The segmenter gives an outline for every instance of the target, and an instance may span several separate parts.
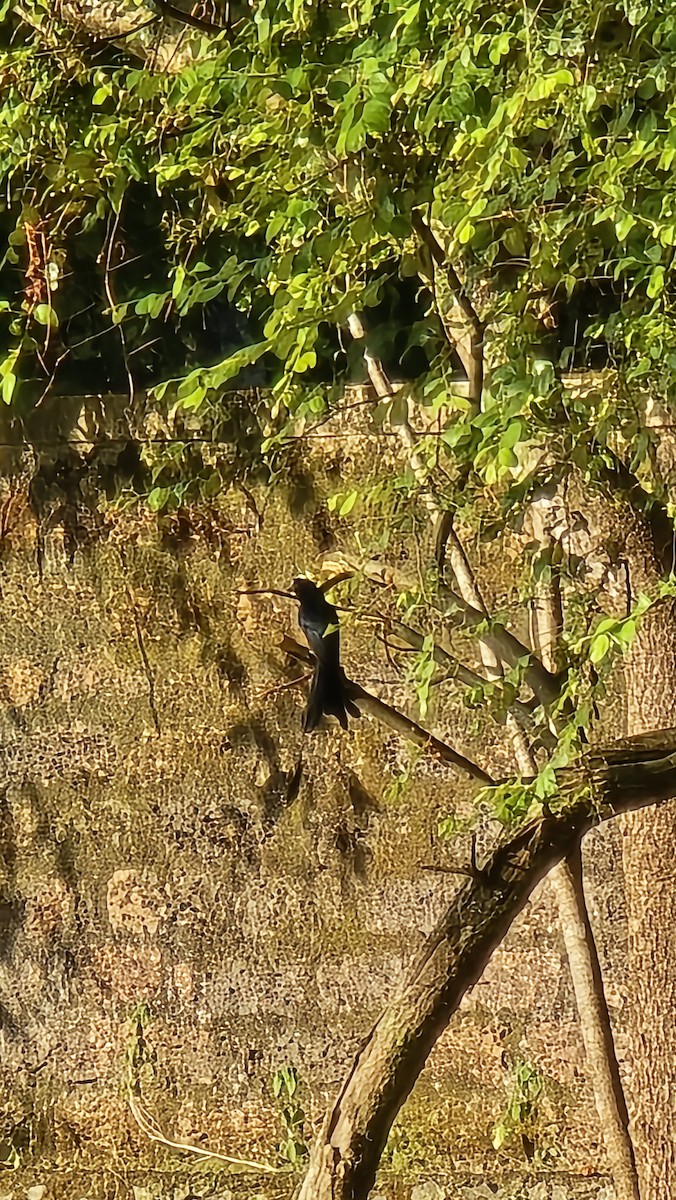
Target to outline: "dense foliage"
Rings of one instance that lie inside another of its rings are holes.
[[[527,432],[512,421],[524,417],[532,438],[555,416],[559,403],[536,346],[563,367],[583,361],[590,337],[604,339],[629,380],[656,377],[664,388],[676,366],[669,276],[676,237],[673,185],[676,17],[658,4],[521,3],[301,4],[257,4],[235,30],[210,41],[198,34],[195,62],[175,75],[131,67],[120,49],[88,45],[57,25],[39,3],[29,8],[35,29],[15,16],[1,53],[2,223],[11,243],[2,270],[5,401],[13,400],[12,376],[37,379],[49,325],[53,355],[66,348],[71,387],[87,359],[115,359],[117,340],[103,332],[112,321],[123,328],[129,349],[156,376],[179,365],[141,351],[161,321],[194,338],[191,310],[225,293],[257,332],[255,344],[191,374],[180,390],[184,405],[198,406],[246,363],[271,353],[278,364],[280,404],[299,404],[299,384],[315,368],[324,325],[343,325],[350,311],[375,305],[389,276],[416,277],[421,264],[411,213],[421,211],[446,232],[450,256],[460,273],[490,284],[482,306],[496,363],[489,394],[503,402],[491,428],[463,430],[462,440],[483,444],[484,470],[492,461],[488,445],[510,450]],[[431,370],[419,394],[429,402],[447,390],[447,352],[431,298],[426,316],[408,329],[410,341],[424,346]],[[28,285],[40,255],[29,243],[36,228],[44,242],[47,289]],[[563,307],[562,338],[547,337],[546,314],[554,301]],[[580,422],[602,433],[608,416],[603,406]],[[630,441],[638,436],[630,405],[619,414]]]
[[[35,0],[7,21],[0,63],[1,224],[9,239],[0,274],[3,400],[20,414],[41,401],[47,388],[72,392],[153,386],[156,401],[175,394],[183,409],[231,416],[232,437],[248,463],[279,464],[287,440],[324,412],[348,381],[364,377],[363,346],[346,332],[350,313],[367,316],[371,347],[407,385],[377,407],[373,419],[387,422],[408,394],[442,421],[428,459],[441,503],[456,508],[489,493],[504,522],[534,488],[573,469],[602,483],[612,449],[656,494],[664,494],[641,397],[647,387],[666,404],[676,372],[673,259],[676,236],[676,15],[669,4],[600,2],[487,4],[480,0],[367,0],[361,5],[261,0],[229,30],[212,38],[189,30],[190,64],[163,74],[131,63],[123,48],[78,37]],[[420,236],[420,217],[436,234],[485,326],[486,380],[480,407],[462,395],[446,317],[453,290],[443,264],[435,266]],[[613,386],[573,388],[568,371],[613,365]],[[596,638],[596,660],[632,633],[612,622]],[[171,486],[154,487],[150,494],[155,507],[172,500]],[[345,516],[358,497],[350,492],[336,501]],[[267,388],[232,397],[233,383]],[[208,490],[218,490],[222,476],[209,470]]]

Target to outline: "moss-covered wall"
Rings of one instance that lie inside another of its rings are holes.
[[[52,470],[55,452],[13,453],[5,466],[0,573],[0,1159],[0,1195],[42,1197],[256,1196],[268,1200],[293,1194],[293,1175],[230,1174],[228,1165],[172,1150],[148,1137],[148,1119],[170,1140],[273,1164],[287,1135],[271,1082],[281,1065],[296,1067],[304,1121],[295,1131],[308,1139],[365,1034],[454,888],[454,875],[421,870],[422,865],[463,859],[468,847],[438,844],[437,820],[471,796],[466,783],[364,717],[344,734],[335,724],[305,740],[301,733],[304,686],[289,686],[301,673],[277,648],[283,632],[296,633],[294,604],[280,597],[241,595],[245,587],[288,587],[291,577],[354,548],[354,531],[327,511],[326,494],[367,468],[355,425],[341,439],[306,449],[276,488],[235,487],[210,505],[157,518],[142,508],[116,506],[99,491],[95,462],[80,473],[75,492]],[[381,1197],[444,1197],[447,1181],[508,1179],[561,1194],[595,1195],[604,1164],[552,899],[543,886],[444,1036],[393,1133],[379,1186]],[[345,665],[363,685],[414,713],[411,690],[377,641],[372,623],[344,621]],[[495,1152],[492,1129],[506,1107],[511,1066],[517,1061],[533,1063],[545,1079],[536,1125]],[[487,762],[499,752],[500,730],[482,730],[451,688],[439,688],[429,719],[441,735]],[[416,570],[427,551],[421,527],[402,519],[397,567]],[[296,796],[287,787],[302,751],[302,780]],[[411,780],[395,795],[388,786],[409,767]],[[37,498],[27,483],[38,470],[44,486]],[[607,858],[599,883],[615,868],[611,846]],[[134,1117],[129,1094],[130,1070],[136,1087]]]

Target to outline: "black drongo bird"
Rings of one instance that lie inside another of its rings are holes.
[[[304,732],[310,732],[317,727],[323,714],[335,716],[344,730],[348,727],[347,715],[360,716],[359,710],[347,694],[344,673],[340,664],[340,640],[337,611],[325,598],[321,590],[310,579],[298,578],[293,581],[293,589],[300,603],[299,624],[315,657],[315,667],[308,705],[303,724]]]

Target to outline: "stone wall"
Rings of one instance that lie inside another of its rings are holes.
[[[441,845],[436,835],[440,816],[470,811],[468,784],[367,719],[302,739],[303,673],[278,650],[282,633],[296,633],[294,604],[282,597],[242,595],[242,588],[287,588],[292,577],[354,549],[354,531],[327,511],[326,494],[367,469],[354,425],[339,441],[303,452],[276,488],[234,485],[213,503],[159,517],[102,493],[94,464],[81,473],[75,496],[47,453],[36,451],[43,493],[26,482],[37,466],[16,453],[6,465],[0,569],[0,1160],[0,1197],[262,1198],[291,1197],[298,1176],[249,1172],[167,1146],[176,1142],[277,1166],[288,1134],[272,1079],[282,1065],[298,1072],[298,1140],[309,1140],[353,1055],[456,885],[453,875],[420,868],[466,860],[467,839]],[[391,1137],[377,1190],[382,1200],[442,1200],[446,1197],[610,1198],[568,974],[551,896],[543,885],[438,1045]],[[344,659],[353,678],[415,715],[411,689],[375,637],[372,623],[344,618]],[[464,707],[457,690],[440,687],[428,719],[439,734],[488,765],[503,762],[502,734]],[[620,908],[612,834],[595,834],[593,865],[607,953],[612,1001],[621,1006]],[[491,1132],[507,1105],[514,1063],[531,1063],[543,1076],[543,1094],[532,1129],[494,1150]],[[427,535],[412,520],[401,520],[397,569],[417,571]],[[288,784],[302,754],[302,780],[295,796]],[[496,569],[494,587],[509,590]]]

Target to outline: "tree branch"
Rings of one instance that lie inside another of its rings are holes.
[[[461,885],[415,960],[403,987],[376,1023],[357,1056],[313,1150],[299,1200],[365,1200],[373,1185],[378,1164],[394,1119],[413,1088],[431,1050],[467,991],[477,982],[491,956],[537,884],[555,864],[572,853],[588,829],[613,816],[676,796],[676,746],[672,739],[660,760],[618,762],[610,767],[602,757],[590,754],[580,770],[561,772],[560,783],[571,799],[562,811],[543,815],[502,839],[481,871]]]
[[[427,752],[456,767],[488,787],[495,782],[489,774],[473,762],[390,705],[374,696],[359,685],[345,677],[345,682],[349,697],[358,702],[365,711]],[[289,636],[284,634],[280,647],[282,651],[297,660],[305,662],[314,662],[314,658],[310,651]]]
[[[445,530],[445,541],[452,540],[452,566],[460,587],[467,587],[467,601],[451,591],[450,596],[467,619],[455,620],[456,625],[476,626],[489,618],[485,610],[473,607],[482,604],[460,542],[451,527],[447,529],[443,511],[428,484],[426,467],[417,452],[415,435],[407,416],[391,417],[391,424],[409,455],[410,466],[421,487],[420,495],[434,525]],[[556,701],[560,690],[560,681],[543,667],[535,655],[499,623],[494,623],[488,633],[476,635],[485,648],[482,657],[487,668],[499,676],[498,661],[502,659],[511,666],[524,657],[530,659],[525,679],[543,705]],[[379,397],[389,399],[395,393],[380,360],[369,353],[365,324],[360,316],[352,313],[348,319],[349,331],[355,339],[364,341],[364,357],[373,387]]]
[[[588,912],[583,882],[581,848],[579,842],[570,856],[554,866],[549,876],[556,902],[576,1001],[581,1033],[601,1131],[618,1200],[640,1200],[633,1150],[628,1127],[628,1116],[595,939]],[[534,535],[541,548],[550,553],[551,575],[536,580],[533,603],[533,642],[544,665],[551,670],[556,670],[563,631],[563,608],[560,571],[556,563],[557,542],[552,533],[550,504],[544,498],[531,506],[531,521]],[[532,754],[525,754],[530,770],[535,766]],[[556,732],[556,722],[552,721],[552,730]]]
[[[451,326],[451,336],[467,376],[470,400],[476,408],[480,403],[483,389],[484,361],[483,347],[484,343],[485,325],[478,315],[470,299],[453,266],[448,262],[444,249],[419,212],[413,212],[412,217],[412,224],[430,254],[430,274],[434,285],[435,264],[443,267],[457,308],[462,317],[467,330],[463,337],[462,328],[458,334]],[[442,313],[439,318],[443,321]]]
[[[466,666],[439,645],[435,644],[432,651],[432,657],[438,665],[448,668],[451,675],[467,686],[484,688],[493,682],[474,670]],[[392,633],[413,648],[422,651],[425,639],[423,635],[400,621],[386,618],[382,618]],[[531,715],[527,705],[521,704],[524,714]]]
[[[166,16],[183,24],[202,31],[216,34],[222,32],[225,26],[215,24],[205,19],[193,15],[178,8],[167,0],[153,0],[163,16]]]
[[[560,677],[550,672],[530,649],[521,642],[500,622],[491,620],[485,613],[467,602],[457,593],[449,589],[446,593],[453,607],[446,611],[445,615],[457,627],[474,628],[484,622],[490,621],[490,630],[479,635],[499,658],[503,659],[509,666],[514,667],[523,659],[529,660],[524,672],[526,682],[540,702],[545,706],[554,702],[559,697],[561,682]]]
[[[483,688],[489,686],[500,687],[499,681],[490,680],[462,663],[442,647],[435,644],[432,651],[432,656],[437,665],[448,668],[450,678],[456,678],[468,687]],[[414,649],[422,650],[425,638],[419,632],[399,621],[386,620],[390,631]],[[521,724],[530,727],[533,723],[533,714],[530,705],[516,698],[505,702]],[[545,735],[545,743],[555,745],[555,738],[547,739],[546,732],[542,731]]]

